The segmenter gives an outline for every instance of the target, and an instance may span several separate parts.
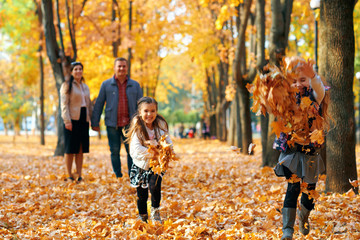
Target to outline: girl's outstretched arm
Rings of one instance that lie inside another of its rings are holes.
[[[310,85],[313,90],[313,94],[315,98],[315,99],[320,106],[321,103],[324,98],[325,94],[325,87],[322,81],[320,76],[316,74],[315,75],[310,81]]]

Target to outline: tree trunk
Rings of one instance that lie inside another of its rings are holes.
[[[209,120],[210,122],[210,136],[213,137],[211,136],[216,136],[217,123],[216,119],[216,115],[214,114],[212,115],[211,115]]]
[[[319,69],[318,73],[325,78],[326,82],[327,81],[325,77],[326,77],[326,72],[327,70],[325,65],[327,61],[327,55],[328,53],[326,44],[319,44],[318,47],[319,45],[318,51],[319,49],[319,55],[318,64],[317,64]],[[318,31],[319,37],[319,42],[323,42],[323,38],[325,42],[326,36],[326,27],[321,27],[321,23],[319,23]],[[321,152],[321,156],[323,160],[325,167],[325,175],[326,173],[326,168],[327,164],[326,157],[326,138],[325,136],[325,141],[322,147]]]
[[[132,54],[132,50],[130,46],[128,49],[128,75],[130,79],[131,73],[131,66]],[[131,35],[132,25],[132,0],[129,0],[129,32]]]
[[[249,93],[245,87],[246,82],[243,76],[246,70],[245,43],[245,34],[247,27],[249,19],[252,0],[247,0],[244,4],[241,15],[242,15],[241,21],[239,25],[238,32],[238,36],[236,45],[235,56],[233,64],[233,78],[237,85],[240,94],[239,98],[240,106],[241,124],[239,121],[237,125],[241,126],[241,151],[245,153],[247,150],[248,146],[252,141],[251,121],[250,114],[249,97]]]
[[[266,158],[267,150],[268,132],[269,119],[269,115],[267,113],[266,116],[261,115],[260,117],[261,135],[262,154],[262,166],[269,166],[271,165],[266,163],[267,156]]]
[[[42,50],[42,46],[40,44],[39,51],[40,55],[39,56],[40,74],[40,141],[41,145],[45,145],[45,128],[44,109],[44,71],[42,53],[41,55]]]
[[[240,102],[239,104],[240,92],[238,88],[236,91],[235,97],[232,102],[230,116],[230,124],[228,133],[229,139],[228,144],[233,146],[237,146],[238,148],[242,148],[242,133],[241,129],[242,123],[241,125],[240,108]]]
[[[256,35],[256,39],[257,46],[256,50],[257,62],[257,67],[258,71],[262,71],[262,70],[266,63],[265,56],[265,0],[257,0],[256,3],[256,30],[257,28]],[[262,161],[265,159],[267,143],[268,125],[268,115],[265,116],[261,115],[260,118],[261,134],[262,156]],[[264,166],[264,162],[263,162],[263,166]]]
[[[251,126],[250,105],[250,94],[246,88],[244,84],[243,86],[241,86],[239,90],[240,96],[240,108],[241,122],[242,142],[242,151],[243,153],[247,153],[248,149],[248,147],[252,141],[252,130]]]
[[[42,0],[42,7],[44,32],[46,41],[46,48],[48,57],[50,61],[55,79],[58,94],[59,98],[58,104],[57,123],[57,131],[58,139],[57,144],[54,155],[57,156],[64,156],[64,132],[63,121],[61,117],[60,104],[60,89],[61,85],[64,81],[63,71],[61,62],[57,61],[60,59],[59,48],[58,43],[57,45],[56,35],[53,17],[53,5],[52,0]]]
[[[44,108],[44,70],[42,52],[43,48],[42,44],[44,35],[44,31],[40,30],[39,42],[40,42],[38,50],[39,57],[40,77],[40,98],[39,96],[40,104],[40,143],[41,145],[45,145],[45,129]],[[42,18],[43,18],[41,9],[41,5],[34,0],[34,2],[36,6],[36,13],[38,17],[38,20],[40,28],[42,29]]]
[[[325,37],[322,41],[328,51],[325,68],[329,70],[325,72],[325,77],[331,88],[331,103],[329,107],[329,114],[334,120],[331,131],[329,131],[327,138],[327,146],[326,150],[327,156],[327,170],[326,191],[343,193],[351,188],[349,180],[357,180],[357,174],[355,152],[355,129],[353,84],[354,72],[354,53],[355,49],[353,21],[353,15],[355,0],[349,1],[345,4],[339,0],[332,0],[330,1],[322,1],[320,10],[321,20],[321,25],[325,30]]]
[[[118,14],[118,20],[119,22],[115,25],[117,25],[116,29],[115,29],[112,31],[113,37],[112,45],[113,49],[113,57],[116,58],[118,57],[118,49],[121,43],[120,33],[121,29],[120,24],[121,19],[120,12],[120,7],[118,4],[117,0],[113,0],[112,3],[112,22],[116,22],[117,16]],[[119,11],[116,11],[116,7],[117,9]]]
[[[272,24],[270,38],[270,63],[278,66],[283,56],[285,56],[285,50],[288,44],[288,39],[293,1],[291,0],[271,0],[272,20]],[[268,127],[268,137],[265,142],[266,142],[266,152],[263,156],[265,155],[265,159],[263,159],[263,166],[272,166],[276,165],[280,152],[272,148],[273,142],[275,139],[275,135],[270,127]],[[270,116],[268,123],[270,125],[274,121],[274,117]]]
[[[242,138],[243,140],[242,134],[243,136],[242,127],[242,120],[241,122],[242,117],[240,113],[241,109],[240,102],[240,92],[239,88],[237,88],[236,99],[235,97],[236,109],[236,115],[237,129],[236,127],[237,133],[237,138],[235,139],[236,143],[235,141],[237,147],[242,148],[243,143]]]
[[[236,123],[236,118],[235,111],[236,111],[235,107],[236,105],[234,99],[230,107],[230,108],[229,127],[227,136],[228,136],[227,140],[227,144],[233,146],[235,146],[236,126],[235,121]]]

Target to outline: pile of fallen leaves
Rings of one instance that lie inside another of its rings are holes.
[[[160,139],[158,145],[154,146],[155,145],[150,145],[148,149],[148,152],[152,153],[153,157],[150,160],[149,165],[153,172],[156,174],[164,173],[168,168],[170,160],[171,161],[176,161],[179,159],[178,158],[174,152],[171,144],[167,143],[166,139],[167,135],[163,135]]]
[[[287,183],[281,178],[276,177],[272,169],[268,167],[261,167],[261,143],[254,141],[258,145],[254,155],[240,155],[229,150],[229,146],[216,140],[208,141],[192,139],[174,140],[174,148],[181,161],[172,162],[163,178],[162,185],[161,217],[164,221],[163,225],[149,221],[148,225],[137,219],[136,190],[130,186],[127,172],[125,151],[120,152],[124,177],[120,179],[116,179],[112,170],[110,154],[106,137],[101,140],[91,137],[90,154],[85,154],[83,170],[84,181],[78,184],[64,180],[66,176],[65,160],[60,157],[53,157],[56,138],[46,137],[46,146],[39,145],[39,137],[18,137],[14,144],[11,137],[0,136],[0,239],[161,239],[253,239],[281,239],[282,217],[278,210],[282,208]],[[325,193],[324,181],[319,181],[317,187],[319,195],[315,207],[310,216],[311,233],[304,238],[300,233],[296,221],[294,239],[360,239],[360,196],[351,191],[344,194]],[[360,175],[360,162],[357,158],[357,170]]]
[[[307,145],[311,142],[321,144],[324,142],[324,118],[319,114],[318,110],[319,106],[308,97],[302,97],[300,104],[297,104],[296,93],[298,90],[290,85],[298,77],[298,73],[293,71],[294,66],[298,64],[312,64],[308,62],[304,62],[301,58],[284,58],[281,66],[268,65],[264,67],[264,73],[257,76],[253,84],[248,84],[247,88],[253,95],[254,102],[252,110],[258,114],[272,114],[277,118],[271,125],[278,138],[281,132],[292,136],[287,143],[290,147],[296,142],[303,145]],[[312,123],[310,128],[308,120],[313,119]]]

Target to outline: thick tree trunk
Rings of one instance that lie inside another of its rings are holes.
[[[242,18],[238,30],[238,36],[236,46],[235,56],[233,66],[233,76],[240,94],[239,100],[240,104],[240,108],[241,122],[236,123],[241,127],[241,150],[243,153],[247,152],[248,145],[252,142],[252,134],[250,113],[249,94],[245,86],[247,82],[244,80],[243,75],[246,70],[245,34],[249,20],[251,4],[252,4],[252,0],[247,0],[244,4],[241,14]]]
[[[318,47],[319,52],[318,65],[317,63],[319,69],[318,73],[325,78],[326,72],[327,70],[325,65],[327,61],[327,55],[328,53],[326,44],[322,44],[318,44],[319,48]],[[326,27],[321,27],[321,24],[319,23],[320,26],[318,27],[319,41],[321,43],[326,40]],[[325,141],[322,147],[321,152],[321,156],[325,165],[325,175],[326,173],[326,168],[327,164],[326,157],[326,138],[325,136]]]
[[[334,121],[332,128],[327,137],[327,146],[326,150],[327,156],[327,170],[326,191],[343,193],[351,188],[349,180],[357,180],[357,176],[355,152],[355,129],[353,85],[354,71],[354,39],[353,16],[355,1],[349,1],[345,4],[342,0],[321,1],[321,25],[325,30],[326,37],[322,40],[322,44],[325,44],[328,52],[325,66],[328,71],[325,72],[325,77],[331,88],[331,103],[329,107],[329,113],[332,117]]]
[[[278,66],[282,58],[285,54],[285,50],[288,43],[288,39],[293,1],[291,0],[271,0],[272,20],[272,24],[270,38],[270,50],[269,48],[270,56],[270,63]],[[272,131],[271,127],[268,127],[268,137],[266,141],[266,153],[262,155],[266,157],[263,160],[263,166],[272,166],[276,165],[280,153],[272,148],[273,142],[275,139],[275,135]],[[271,116],[268,121],[269,125],[273,122],[275,117]]]
[[[248,147],[252,141],[252,130],[251,126],[250,105],[250,94],[246,88],[244,84],[239,90],[240,90],[240,108],[241,122],[242,142],[242,151],[243,153],[247,153],[248,149]]]
[[[238,90],[237,88],[235,97],[232,102],[230,116],[230,124],[228,134],[228,144],[233,146],[237,146],[238,148],[242,148],[242,135],[241,126],[240,105],[239,100],[240,96],[239,89]]]
[[[212,115],[211,115],[209,120],[210,122],[210,135],[211,137],[216,136],[217,123],[216,119],[216,115],[214,114]]]
[[[54,155],[56,156],[60,156],[64,155],[64,132],[63,121],[61,117],[60,104],[60,89],[61,85],[64,81],[64,76],[61,62],[57,60],[60,59],[59,52],[59,47],[56,40],[56,35],[53,17],[53,5],[52,0],[42,0],[43,23],[46,42],[46,46],[47,54],[51,64],[56,83],[57,90],[59,98],[58,105],[58,110],[56,122],[57,122],[57,133],[58,139],[57,144]]]
[[[257,55],[257,67],[258,71],[262,71],[263,68],[266,63],[265,56],[265,0],[257,0],[256,3],[256,26],[257,30],[256,34],[257,44],[256,57]],[[268,115],[265,116],[261,115],[260,118],[261,134],[262,156],[262,162],[265,159],[267,143],[268,125]],[[263,162],[262,166],[266,165]]]
[[[267,145],[268,137],[268,130],[269,116],[268,114],[265,116],[261,115],[260,117],[261,135],[262,154],[262,166],[268,166],[268,164],[266,162]]]
[[[236,127],[236,118],[235,111],[236,111],[235,107],[236,105],[234,99],[230,107],[230,109],[229,125],[228,132],[227,136],[228,136],[227,140],[227,144],[233,146],[235,146]]]

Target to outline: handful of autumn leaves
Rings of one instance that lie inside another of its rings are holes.
[[[281,132],[292,136],[287,142],[288,146],[293,146],[295,142],[302,145],[306,145],[313,143],[322,144],[324,141],[324,119],[318,112],[319,107],[317,103],[311,101],[309,97],[302,97],[300,104],[297,104],[296,92],[298,92],[297,88],[291,86],[294,80],[298,77],[298,73],[293,71],[294,67],[299,64],[311,64],[300,58],[289,58],[283,61],[281,67],[266,65],[264,69],[265,74],[260,74],[255,80],[253,84],[247,84],[248,91],[253,93],[254,104],[252,110],[259,115],[268,113],[273,114],[277,120],[271,123],[272,131],[279,137]],[[309,119],[313,120],[310,128]]]
[[[152,159],[150,159],[149,165],[152,170],[155,174],[160,174],[168,169],[169,162],[179,160],[179,159],[174,152],[170,144],[167,143],[166,140],[167,135],[162,135],[157,146],[151,145],[150,146],[149,145],[148,152],[153,153],[153,155]]]

